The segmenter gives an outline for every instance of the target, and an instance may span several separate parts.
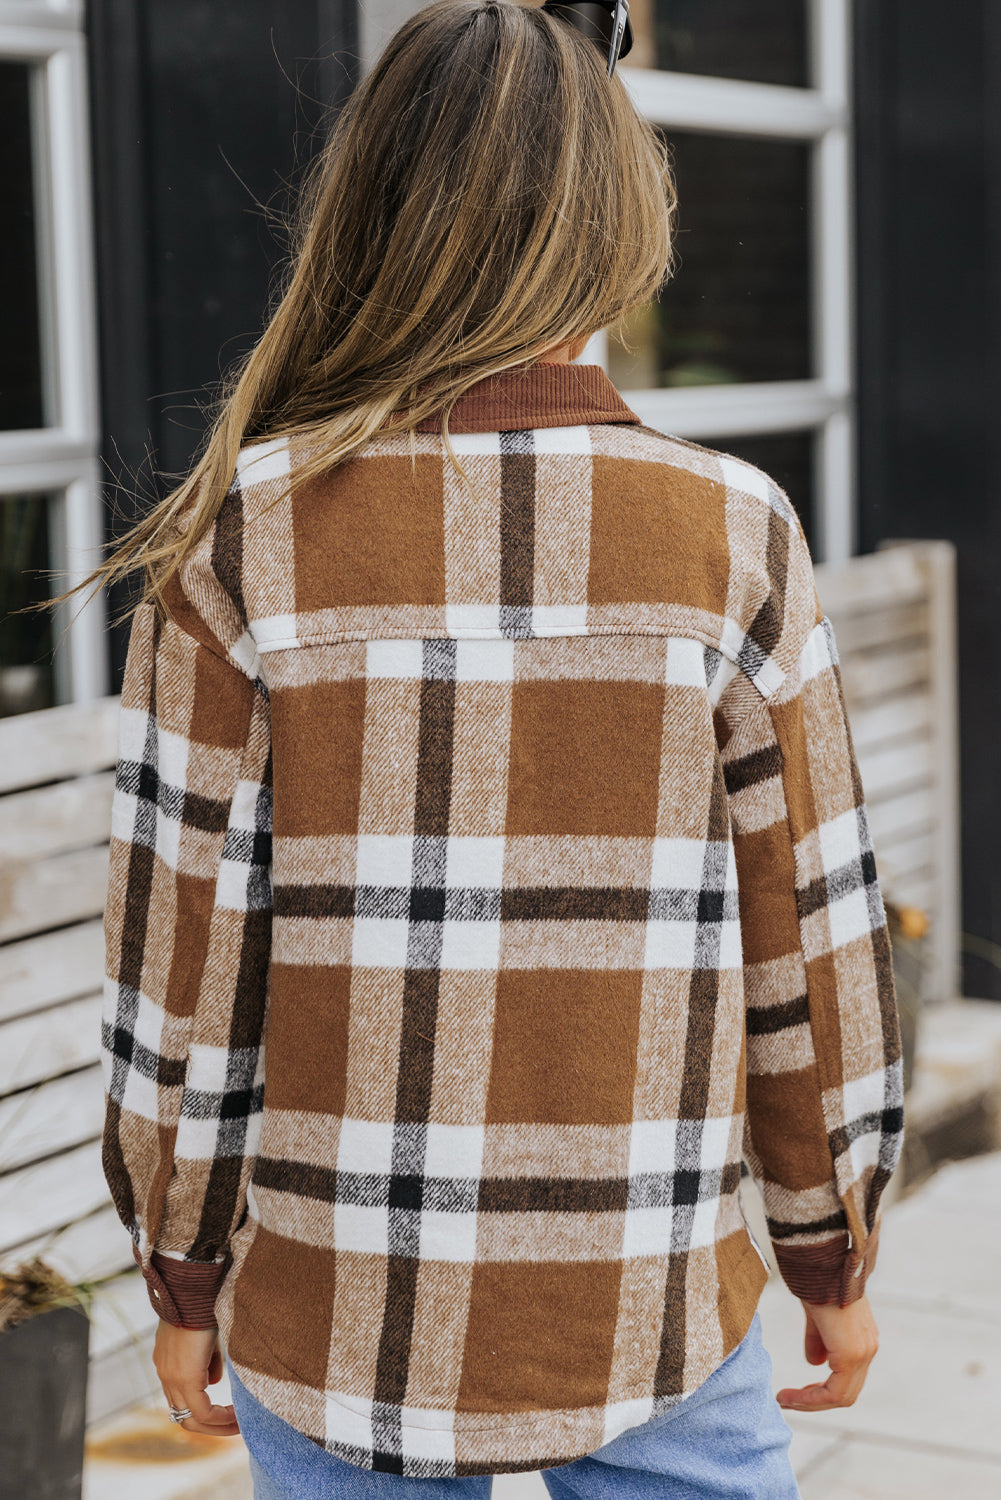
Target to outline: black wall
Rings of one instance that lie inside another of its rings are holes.
[[[944,7],[939,0],[856,0],[856,28],[861,530],[862,549],[870,550],[883,538],[949,538],[957,544],[958,560],[964,928],[978,938],[1001,942],[1001,793],[997,739],[1001,716],[1001,140],[1001,7],[996,0],[967,0]],[[981,957],[966,957],[965,994],[1001,998],[1001,970]]]
[[[91,70],[104,456],[108,477],[108,532],[122,532],[163,488],[155,475],[186,471],[206,427],[199,403],[231,362],[252,344],[263,325],[273,270],[282,254],[282,231],[267,223],[262,206],[280,213],[329,122],[330,110],[348,93],[357,71],[355,0],[242,0],[236,7],[193,0],[91,0],[88,24]],[[111,635],[116,690],[124,662],[126,631]],[[109,602],[116,616],[127,596],[119,591]]]

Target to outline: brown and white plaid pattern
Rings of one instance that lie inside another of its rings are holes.
[[[874,1255],[880,1194],[901,1150],[899,1041],[885,922],[830,630],[818,611],[807,547],[786,496],[749,465],[642,428],[598,369],[543,367],[484,383],[461,404],[451,424],[466,484],[434,431],[379,436],[350,464],[288,494],[299,448],[282,440],[245,449],[223,510],[186,565],[163,624],[148,604],[135,617],[124,683],[107,912],[105,1171],[161,1317],[195,1327],[218,1320],[237,1371],[258,1399],[328,1450],[362,1467],[426,1477],[527,1470],[566,1462],[679,1401],[711,1373],[745,1334],[767,1273],[738,1203],[742,1156],[763,1181],[771,1233],[789,1286],[815,1302],[858,1296]]]

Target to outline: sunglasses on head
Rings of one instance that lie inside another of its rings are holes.
[[[607,49],[607,75],[611,79],[617,59],[631,50],[633,36],[628,14],[629,9],[628,0],[547,0],[541,8],[549,14],[562,20],[600,47],[603,52]]]

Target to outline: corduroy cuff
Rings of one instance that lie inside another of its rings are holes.
[[[868,1277],[875,1265],[878,1248],[879,1220],[868,1236],[862,1255],[849,1249],[850,1240],[847,1231],[834,1240],[821,1245],[784,1247],[779,1243],[773,1245],[780,1274],[788,1287],[799,1299],[811,1304],[848,1306],[863,1295]]]
[[[133,1241],[133,1257],[142,1269],[152,1307],[161,1319],[174,1326],[192,1329],[203,1329],[217,1327],[214,1308],[219,1289],[232,1262],[230,1255],[218,1262],[189,1262],[166,1256],[153,1250],[149,1267],[143,1267],[139,1250]]]

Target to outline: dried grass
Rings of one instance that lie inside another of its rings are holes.
[[[0,1331],[16,1326],[34,1316],[58,1307],[69,1306],[81,1308],[85,1313],[89,1313],[88,1301],[84,1289],[73,1285],[37,1256],[5,1272],[0,1272]]]

